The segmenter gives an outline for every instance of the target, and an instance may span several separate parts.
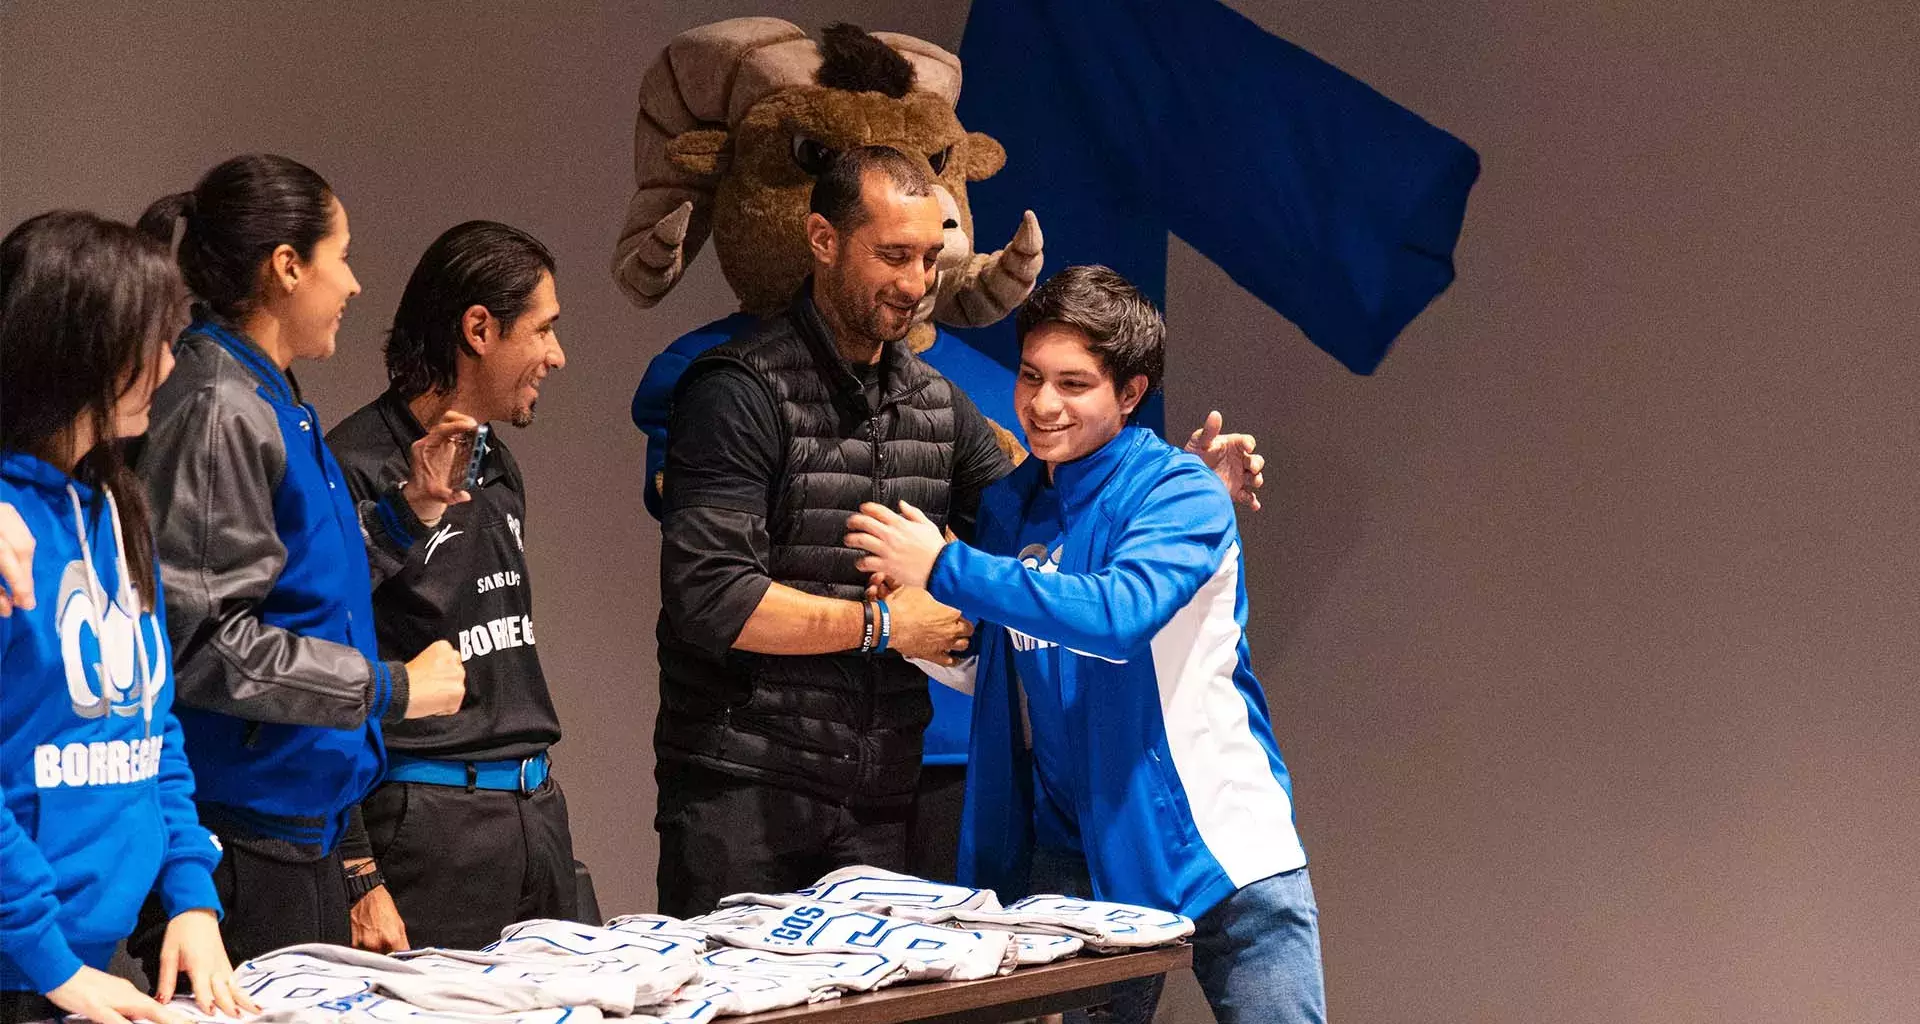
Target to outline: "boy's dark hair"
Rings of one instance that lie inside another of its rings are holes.
[[[1030,331],[1043,324],[1055,323],[1076,329],[1085,336],[1089,347],[1112,378],[1117,391],[1135,376],[1147,376],[1148,394],[1160,388],[1164,373],[1164,319],[1149,299],[1116,272],[1102,265],[1067,266],[1034,291],[1017,312],[1016,333],[1022,344]]]

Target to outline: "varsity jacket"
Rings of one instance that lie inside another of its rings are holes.
[[[949,543],[938,556],[928,587],[932,596],[976,619],[975,712],[958,872],[960,883],[1010,893],[1027,892],[1032,845],[1075,833],[1087,860],[1096,898],[1200,916],[1239,887],[1305,865],[1306,857],[1294,827],[1290,778],[1272,736],[1263,691],[1251,668],[1242,554],[1230,498],[1204,463],[1139,427],[1128,427],[1094,454],[1056,467],[1049,496],[1045,462],[1031,458],[983,496],[976,545]],[[1057,498],[1061,534],[1018,559],[1020,538],[1034,536],[1028,512]],[[1028,721],[1053,779],[1038,773],[1023,733]],[[1016,651],[1040,653],[1032,677],[1015,672]]]
[[[221,852],[195,815],[191,777],[174,714],[169,652],[162,613],[143,611],[129,572],[115,505],[108,496],[29,454],[0,452],[0,502],[13,505],[38,543],[33,564],[37,608],[0,618],[0,896],[0,989],[45,992],[64,983],[84,965],[106,970],[117,941],[129,935],[146,896],[157,891],[168,917],[192,908],[220,909],[211,874]]]
[[[380,722],[400,720],[408,703],[404,664],[379,659],[369,584],[397,570],[424,529],[395,489],[358,504],[324,440],[317,412],[300,398],[295,382],[241,333],[206,318],[191,325],[176,347],[177,368],[154,396],[149,433],[135,465],[150,489],[187,751],[198,781],[201,817],[218,835],[283,859],[316,859],[332,851],[353,808],[385,772]]]

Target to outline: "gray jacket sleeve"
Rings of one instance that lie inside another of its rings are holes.
[[[355,729],[365,721],[376,699],[375,666],[351,645],[301,635],[264,623],[256,610],[285,568],[287,555],[275,529],[273,493],[286,468],[286,453],[275,414],[233,367],[216,366],[209,380],[163,404],[157,395],[150,431],[136,467],[149,488],[157,546],[160,556],[180,704],[259,722]],[[385,715],[389,722],[403,716],[407,698],[404,667],[393,665],[393,694]]]

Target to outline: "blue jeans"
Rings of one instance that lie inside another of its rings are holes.
[[[1241,887],[1194,922],[1193,970],[1220,1024],[1255,1021],[1294,1024],[1325,1024],[1326,1009],[1316,905],[1307,868],[1303,867]],[[1115,984],[1109,1004],[1065,1015],[1070,1024],[1151,1024],[1164,981],[1163,977]],[[1076,852],[1041,848],[1033,854],[1032,892],[1091,897],[1091,888],[1084,859]]]

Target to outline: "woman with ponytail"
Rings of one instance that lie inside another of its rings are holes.
[[[70,1012],[101,1022],[185,1020],[104,969],[150,894],[165,916],[160,959],[153,974],[161,1003],[171,999],[180,972],[188,973],[202,1011],[250,1008],[235,986],[217,921],[221,905],[211,878],[221,850],[197,818],[190,773],[172,703],[170,657],[143,488],[122,461],[120,441],[146,430],[151,395],[173,366],[169,344],[184,316],[184,289],[163,247],[128,226],[83,213],[55,212],[32,218],[0,243],[0,501],[36,539],[37,601],[0,618],[0,866],[0,1021],[35,1020]]]
[[[467,498],[448,486],[454,436],[476,424],[452,413],[414,447],[410,477],[357,504],[323,438],[320,416],[302,397],[291,364],[331,356],[343,313],[360,288],[348,263],[349,226],[344,206],[317,172],[284,157],[250,154],[210,169],[193,190],[162,198],[141,218],[141,230],[170,242],[179,226],[178,265],[196,302],[193,320],[176,345],[177,369],[154,396],[151,429],[136,466],[152,497],[187,752],[197,774],[200,817],[225,844],[215,881],[225,905],[228,946],[243,959],[298,942],[350,943],[349,881],[342,872],[339,845],[352,811],[385,772],[382,723],[458,711],[465,690],[458,653],[441,640],[406,664],[379,659],[370,597],[372,582],[396,571],[449,504]],[[151,904],[130,949],[151,966],[158,954],[163,909]]]

